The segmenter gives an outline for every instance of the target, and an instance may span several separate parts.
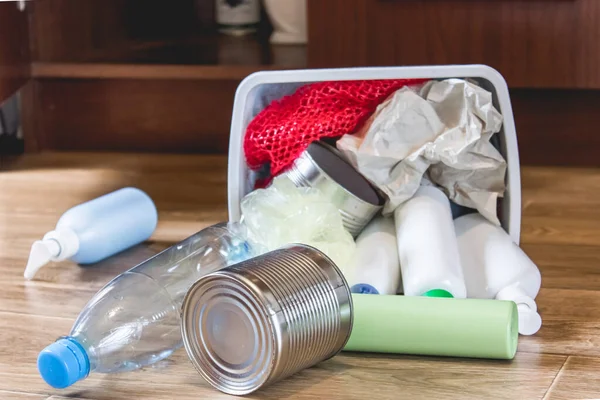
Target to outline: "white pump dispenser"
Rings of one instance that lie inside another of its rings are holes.
[[[126,187],[104,195],[73,207],[68,210],[60,217],[54,230],[49,232],[40,240],[34,242],[30,252],[30,256],[24,274],[25,279],[33,279],[38,270],[49,261],[60,261],[68,259],[79,264],[93,264],[148,239],[155,230],[157,223],[157,211],[155,205],[147,194],[136,188]]]
[[[51,261],[60,261],[68,259],[76,254],[79,248],[79,240],[75,232],[68,228],[64,227],[59,229],[48,232],[42,239],[34,242],[31,249],[27,265],[24,273],[24,277],[29,280],[33,278],[40,268]]]

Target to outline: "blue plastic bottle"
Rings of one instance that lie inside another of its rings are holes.
[[[194,282],[204,275],[252,257],[251,247],[245,239],[243,228],[237,223],[228,224],[222,223],[205,229],[118,276],[110,282],[93,297],[79,315],[69,335],[60,338],[42,351],[38,358],[38,370],[45,381],[54,388],[65,388],[87,377],[91,372],[110,373],[134,370],[166,358],[183,344],[180,330],[181,306],[186,293]]]
[[[37,271],[44,265],[50,261],[59,261],[68,259],[80,264],[89,264],[97,262],[146,240],[151,236],[157,226],[157,211],[155,205],[148,195],[139,189],[128,187],[107,194],[69,209],[62,215],[53,231],[47,233],[42,240],[35,242],[32,247],[28,263],[24,275],[28,279],[32,279]]]

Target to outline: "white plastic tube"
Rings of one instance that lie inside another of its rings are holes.
[[[393,218],[377,216],[367,225],[356,239],[356,250],[347,268],[341,268],[353,293],[395,295],[400,283],[400,270],[395,227]]]
[[[461,267],[458,248],[449,201],[446,195],[438,188],[431,186],[421,186],[413,197],[395,210],[394,214],[397,237],[397,243],[401,269],[404,292],[405,296],[421,296],[466,298],[466,289]]]
[[[519,333],[526,335],[535,334],[540,328],[542,323],[541,318],[537,312],[537,306],[534,300],[538,293],[541,285],[541,276],[537,267],[525,253],[513,242],[508,234],[501,228],[491,223],[478,214],[471,214],[460,217],[454,221],[464,273],[468,297],[473,298],[508,300],[514,301],[517,305],[519,316]]]

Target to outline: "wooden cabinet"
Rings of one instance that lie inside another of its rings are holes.
[[[312,0],[309,9],[311,23],[310,42],[319,41],[319,46],[309,46],[309,58],[313,66],[404,65],[460,64],[480,63],[489,65],[501,71],[511,88],[569,88],[600,89],[600,2],[596,0],[330,0],[324,1]]]
[[[203,21],[209,20],[197,6],[213,0],[39,0],[28,2],[26,12],[19,11],[15,3],[0,2],[0,101],[22,87],[23,125],[27,151],[55,150],[152,151],[226,153],[232,106],[237,85],[247,75],[258,70],[353,66],[477,63],[492,65],[504,75],[510,85],[519,139],[522,163],[600,165],[597,129],[600,120],[600,52],[600,0],[308,0],[308,44],[304,46],[273,46],[267,42],[271,27],[263,22],[257,34],[240,38],[220,35]]]
[[[510,88],[518,136],[520,155],[523,164],[600,166],[600,144],[597,128],[600,124],[600,23],[600,1],[594,0],[309,0],[309,35],[308,60],[312,67],[368,66],[389,65],[486,64],[496,68],[506,79]]]
[[[2,37],[1,51],[10,51],[11,67],[18,62],[15,49],[19,38],[31,54],[31,64],[26,63],[30,79],[23,92],[24,131],[27,151],[52,150],[151,151],[226,153],[233,100],[237,86],[242,79],[253,72],[266,69],[306,68],[306,46],[272,46],[268,43],[269,23],[262,24],[257,34],[238,38],[221,35],[201,22],[207,18],[197,16],[199,0],[179,0],[172,2],[156,0],[36,0],[28,3],[28,11],[19,14],[14,3],[0,3],[0,23],[18,16],[24,29],[25,36],[18,36],[11,30],[10,39]],[[25,79],[6,81],[2,79],[0,94],[12,92],[24,83]]]
[[[29,51],[29,41],[27,13],[20,11],[15,3],[0,2],[0,103],[13,94],[26,83],[29,77],[30,60]]]

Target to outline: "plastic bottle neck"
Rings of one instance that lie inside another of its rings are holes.
[[[542,322],[541,318],[537,310],[537,306],[535,300],[526,293],[518,284],[514,284],[503,289],[497,294],[496,299],[501,300],[512,301],[517,304],[518,316],[519,333],[523,335],[533,335],[541,328]]]
[[[33,279],[41,267],[51,261],[59,261],[67,259],[75,255],[79,249],[79,240],[76,233],[72,230],[67,228],[61,228],[47,233],[42,240],[36,241],[32,246],[28,262],[24,274],[25,279]]]
[[[518,283],[506,287],[502,289],[497,293],[496,298],[498,300],[506,300],[515,302],[518,305],[523,305],[528,307],[534,311],[537,311],[537,306],[534,299],[527,294],[520,286]]]
[[[43,379],[51,386],[55,388],[62,389],[70,386],[88,376],[90,372],[90,365],[89,358],[83,346],[74,338],[69,336],[61,338],[47,347],[39,354],[37,362],[38,369]]]
[[[43,241],[52,246],[56,246],[50,241],[52,241],[58,245],[58,253],[52,257],[52,261],[60,261],[65,260],[75,255],[79,249],[79,239],[76,233],[72,229],[63,227],[49,232],[44,236]]]

